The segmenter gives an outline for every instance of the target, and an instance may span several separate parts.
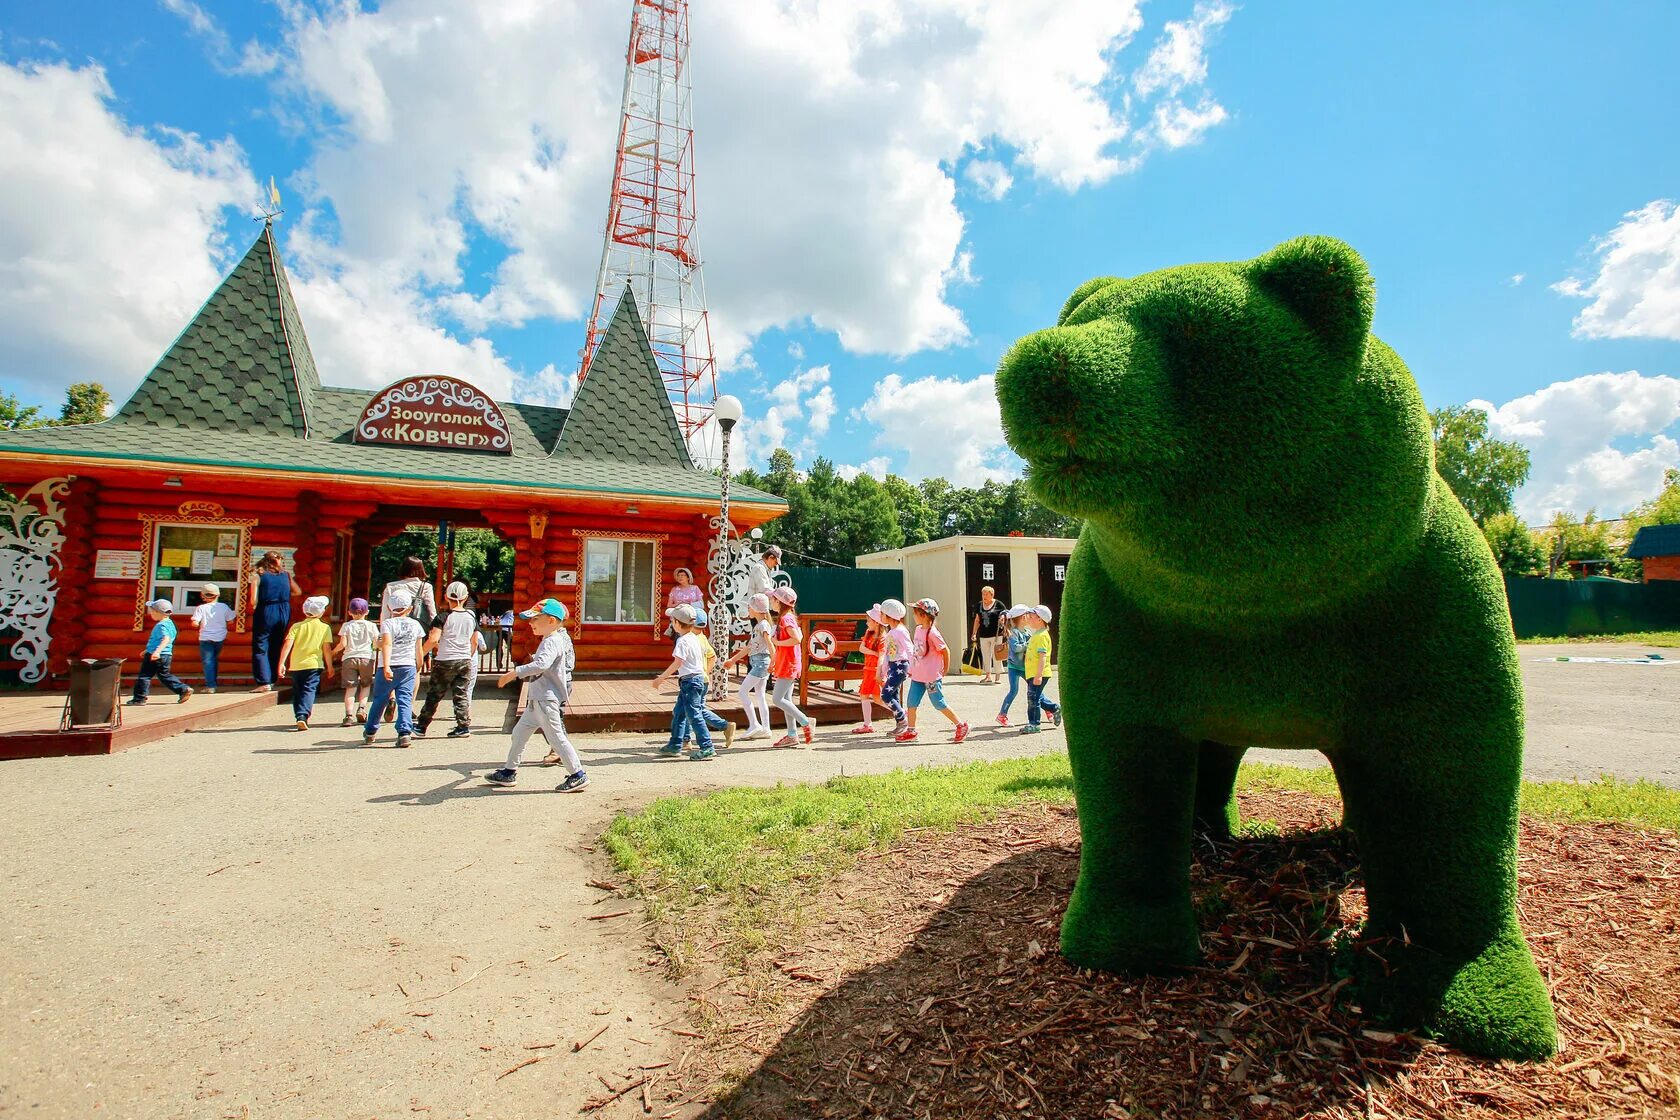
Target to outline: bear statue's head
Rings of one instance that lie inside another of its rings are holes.
[[[1130,597],[1153,610],[1227,624],[1299,614],[1359,591],[1418,545],[1433,468],[1430,422],[1411,376],[1397,355],[1369,333],[1376,295],[1366,264],[1349,246],[1335,239],[1303,236],[1250,261],[1182,266],[1127,279],[1099,278],[1080,286],[1066,303],[1055,327],[1021,338],[1001,362],[996,388],[1009,443],[1028,462],[1031,487],[1048,506],[1087,521],[1104,563]]]

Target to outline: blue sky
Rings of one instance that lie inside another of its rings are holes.
[[[1300,232],[1335,234],[1362,251],[1378,281],[1377,331],[1407,359],[1429,405],[1484,401],[1498,431],[1530,444],[1537,464],[1521,508],[1532,519],[1559,507],[1613,514],[1654,491],[1680,449],[1680,215],[1680,116],[1670,74],[1680,8],[1666,4],[1142,4],[997,0],[983,19],[955,0],[873,0],[855,3],[693,0],[702,243],[727,389],[746,399],[752,453],[778,443],[852,467],[977,481],[1019,469],[1000,441],[986,377],[1012,339],[1049,323],[1070,289],[1093,274],[1125,275],[1195,260],[1245,258]],[[375,386],[424,364],[526,399],[565,399],[598,254],[629,4],[552,2],[533,23],[508,4],[402,0],[382,5],[59,2],[8,6],[0,20],[1,105],[0,154],[0,257],[0,385],[28,401],[57,402],[65,382],[96,374],[124,395],[254,234],[255,185],[274,175],[287,199],[279,234],[326,380]]]

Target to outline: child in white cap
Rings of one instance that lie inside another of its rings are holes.
[[[766,594],[753,594],[748,603],[749,634],[747,643],[732,654],[725,664],[746,663],[747,672],[739,688],[739,699],[745,713],[747,726],[742,738],[766,737],[771,734],[769,707],[766,692],[770,672],[772,630],[770,620],[770,601]]]
[[[476,655],[477,618],[465,605],[470,590],[462,581],[453,581],[445,588],[445,609],[435,617],[421,653],[422,658],[435,653],[428,682],[425,700],[416,722],[415,734],[423,738],[444,695],[449,694],[452,703],[455,725],[446,737],[459,738],[471,735],[471,682]]]
[[[386,617],[379,623],[380,639],[379,653],[381,666],[375,677],[373,692],[364,729],[363,745],[373,745],[386,705],[394,696],[396,709],[396,747],[405,748],[412,746],[412,707],[417,675],[417,655],[425,631],[409,614],[415,602],[409,591],[387,589],[385,600]]]
[[[171,673],[173,647],[177,634],[177,628],[172,620],[173,606],[171,601],[162,598],[146,603],[147,615],[154,623],[145,648],[129,705],[138,706],[148,703],[151,681],[154,676],[178,696],[178,702],[184,703],[194,691]]]
[[[673,708],[670,739],[659,753],[671,757],[682,757],[686,735],[693,734],[695,748],[690,759],[704,761],[716,757],[705,713],[707,682],[704,647],[699,640],[698,627],[699,612],[690,604],[681,604],[665,611],[676,637],[671,664],[652,683],[656,689],[674,675],[678,681],[678,694]]]
[[[1016,604],[1006,612],[1003,631],[999,639],[1006,647],[1006,668],[1009,688],[1002,701],[996,721],[999,726],[1006,726],[1009,721],[1009,711],[1025,677],[1025,649],[1031,634],[1022,619],[1032,612],[1032,608],[1024,604]]]
[[[235,612],[226,604],[220,601],[220,587],[213,583],[205,583],[200,590],[201,601],[191,614],[191,621],[198,629],[198,643],[206,693],[213,694],[217,691],[219,672],[219,654],[228,637],[228,625],[235,620]]]
[[[904,687],[908,679],[913,648],[912,638],[904,623],[907,611],[903,603],[896,599],[887,599],[878,605],[886,626],[878,672],[882,681],[880,696],[895,716],[894,738],[908,729],[909,725],[902,700]]]
[[[517,679],[528,682],[525,709],[513,730],[509,752],[503,767],[486,776],[488,784],[506,787],[514,785],[528,740],[534,732],[541,730],[568,773],[555,790],[563,793],[580,792],[590,781],[563,725],[563,709],[570,692],[576,652],[563,626],[567,613],[565,606],[553,598],[546,598],[518,616],[528,622],[539,643],[529,660],[502,674],[497,683],[504,688]]]
[[[303,620],[290,626],[280,652],[281,671],[290,674],[292,685],[292,700],[296,731],[306,731],[323,675],[329,676],[333,673],[331,628],[321,619],[329,603],[327,596],[310,596],[302,602]]]
[[[787,733],[771,745],[775,747],[796,747],[801,745],[797,736],[802,734],[804,743],[808,745],[814,741],[815,721],[799,709],[792,700],[792,690],[802,671],[802,651],[803,635],[794,608],[797,603],[797,594],[791,586],[778,585],[769,592],[779,615],[772,637],[773,650],[771,672],[773,680],[771,702],[783,712],[787,720]]]
[[[1060,727],[1062,723],[1061,706],[1042,694],[1050,676],[1052,641],[1048,626],[1052,618],[1051,608],[1040,604],[1022,618],[1030,635],[1024,653],[1027,682],[1027,724],[1022,733],[1040,733],[1040,710],[1049,712],[1055,726]]]

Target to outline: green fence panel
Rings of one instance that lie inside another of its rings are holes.
[[[864,569],[813,567],[785,567],[799,596],[799,610],[803,613],[862,613],[885,598],[903,598],[903,572],[897,569]]]
[[[1680,581],[1657,581],[1641,585],[1606,579],[1562,580],[1507,576],[1505,580],[1514,631],[1518,638],[1604,635],[1655,630],[1680,629]]]

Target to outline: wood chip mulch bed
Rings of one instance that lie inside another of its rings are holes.
[[[1364,917],[1356,854],[1336,825],[1339,805],[1302,792],[1244,794],[1244,817],[1278,821],[1281,835],[1199,848],[1193,873],[1207,967],[1167,979],[1122,977],[1077,971],[1056,953],[1058,924],[1077,869],[1077,823],[1070,808],[1036,807],[950,833],[917,833],[834,884],[834,900],[789,943],[741,973],[716,967],[694,987],[682,1058],[643,1109],[656,1115],[725,1118],[844,1117],[1244,1117],[1680,1117],[1680,841],[1673,833],[1523,821],[1521,877],[1522,920],[1558,1010],[1565,1050],[1552,1062],[1535,1065],[1475,1060],[1426,1039],[1382,1029],[1361,1014],[1335,969],[1331,939]]]

